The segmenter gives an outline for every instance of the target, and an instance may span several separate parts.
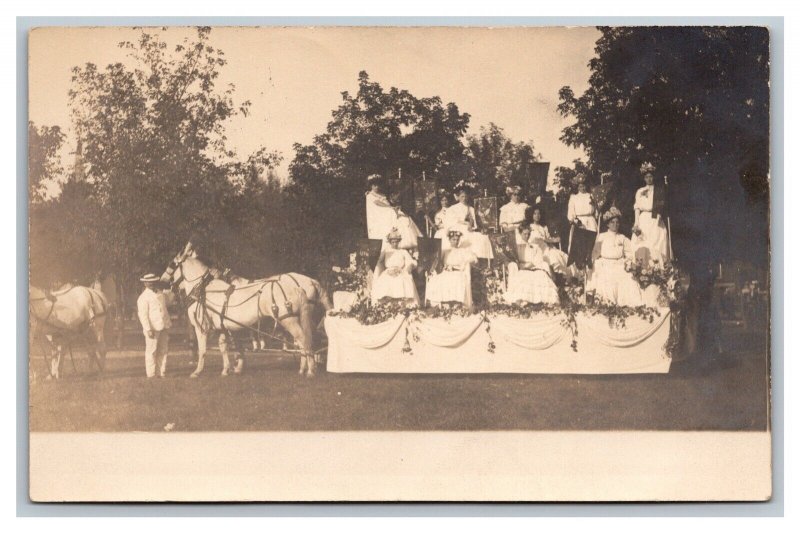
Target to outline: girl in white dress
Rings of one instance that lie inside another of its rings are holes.
[[[468,203],[469,199],[466,186],[462,186],[455,189],[456,203],[448,208],[444,216],[445,227],[449,229],[456,229],[461,232],[460,246],[469,247],[477,257],[487,259],[493,258],[491,243],[487,235],[477,231],[477,219],[475,209]],[[442,239],[442,250],[446,251],[451,247],[449,239]],[[442,238],[444,231],[440,231],[438,238]]]
[[[568,276],[575,276],[574,267],[567,267],[568,258],[567,254],[562,251],[557,247],[561,240],[557,237],[551,237],[548,227],[542,222],[542,211],[540,207],[534,207],[532,213],[532,222],[530,225],[530,235],[529,242],[538,246],[541,250],[545,260],[550,266],[553,271]]]
[[[472,298],[470,282],[471,278],[470,272],[471,266],[477,262],[477,256],[468,248],[461,243],[462,232],[459,228],[449,229],[447,234],[450,246],[443,254],[442,261],[444,266],[441,272],[432,276],[428,281],[426,289],[426,301],[433,305],[456,302],[462,303],[466,307],[472,307]]]
[[[381,253],[374,275],[375,280],[372,285],[371,299],[374,304],[385,298],[402,300],[406,303],[411,303],[419,305],[419,297],[410,271],[418,264],[407,250],[399,248],[402,237],[397,229],[393,228],[386,238],[388,245]]]
[[[659,261],[662,265],[669,260],[668,237],[665,222],[660,214],[653,215],[653,202],[655,193],[654,176],[655,167],[649,163],[644,163],[640,170],[644,176],[645,186],[636,191],[634,205],[635,219],[632,240],[634,254],[638,260],[645,264],[655,260]]]
[[[555,304],[559,303],[558,290],[552,278],[551,268],[545,260],[542,250],[539,246],[530,242],[531,234],[531,227],[524,222],[518,229],[523,244],[518,245],[519,264],[514,268],[513,262],[509,267],[508,287],[504,295],[506,302],[510,304],[521,302]]]
[[[382,189],[382,179],[380,175],[375,174],[366,178],[370,189],[366,194],[366,209],[368,238],[383,240],[385,235],[394,228],[398,230],[402,238],[399,247],[405,249],[417,249],[418,239],[422,234],[415,222],[398,207],[391,204]]]
[[[521,201],[521,194],[522,190],[520,186],[508,187],[506,190],[510,197],[510,202],[504,205],[500,208],[499,221],[502,231],[516,231],[517,227],[526,220],[526,216],[527,212],[530,207],[527,203]],[[520,241],[516,244],[522,244]]]
[[[615,206],[603,215],[603,220],[607,223],[608,231],[598,234],[592,254],[593,268],[591,284],[597,297],[617,305],[635,307],[643,305],[642,294],[638,284],[629,272],[625,271],[625,261],[634,258],[630,240],[619,232],[621,214]]]

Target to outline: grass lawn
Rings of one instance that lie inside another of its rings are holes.
[[[66,377],[59,382],[36,380],[30,386],[30,431],[163,431],[166,424],[174,424],[174,431],[297,430],[321,431],[344,430],[763,430],[767,427],[767,370],[762,341],[730,338],[727,351],[714,364],[701,367],[695,362],[676,363],[668,375],[354,375],[321,373],[314,381],[299,377],[294,357],[271,354],[249,355],[244,375],[220,378],[221,362],[216,350],[208,355],[205,376],[190,380],[189,356],[185,351],[169,356],[168,378],[149,380],[144,377],[144,355],[134,351],[110,354],[103,376],[88,374],[84,353],[75,353],[79,372],[76,376],[68,360],[64,365]]]

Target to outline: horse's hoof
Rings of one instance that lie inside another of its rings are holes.
[[[309,372],[306,374],[306,378],[308,379],[312,379],[316,377],[316,373],[314,372]]]
[[[195,372],[190,375],[190,378],[198,378],[199,376],[199,374]]]

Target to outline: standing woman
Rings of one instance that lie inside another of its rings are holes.
[[[521,201],[521,194],[522,190],[520,186],[515,186],[505,189],[511,200],[500,208],[499,221],[502,231],[515,231],[519,225],[525,222],[527,210],[531,207],[526,203]]]
[[[447,212],[450,205],[450,196],[447,190],[441,188],[438,193],[440,208],[434,216],[433,222],[434,230],[434,238],[446,240],[446,230]]]
[[[597,211],[586,183],[586,177],[582,174],[576,174],[575,181],[577,188],[577,192],[571,195],[568,204],[567,219],[571,225],[569,242],[572,243],[572,236],[575,227],[598,232],[597,219]]]
[[[400,249],[417,249],[418,239],[422,234],[415,222],[398,207],[392,205],[385,194],[382,177],[376,173],[367,178],[369,190],[366,194],[366,210],[368,238],[384,240],[385,235],[393,229],[397,229],[401,235]]]
[[[646,185],[636,191],[634,204],[635,220],[633,230],[632,242],[634,253],[638,261],[648,264],[652,261],[657,261],[663,264],[670,260],[669,253],[667,228],[661,214],[654,212],[654,200],[656,189],[654,182],[655,167],[650,162],[646,162],[639,168]]]
[[[470,205],[468,192],[472,188],[462,181],[454,188],[456,203],[448,208],[444,217],[446,228],[458,230],[461,234],[460,241],[460,246],[469,248],[479,258],[488,259],[493,258],[490,240],[487,236],[478,231],[475,208]],[[450,248],[450,240],[443,240],[441,249],[446,250]]]

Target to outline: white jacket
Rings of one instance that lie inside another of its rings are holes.
[[[145,333],[150,330],[155,331],[162,331],[171,328],[171,321],[167,307],[165,295],[161,292],[157,293],[147,288],[141,294],[137,301],[138,316]]]

